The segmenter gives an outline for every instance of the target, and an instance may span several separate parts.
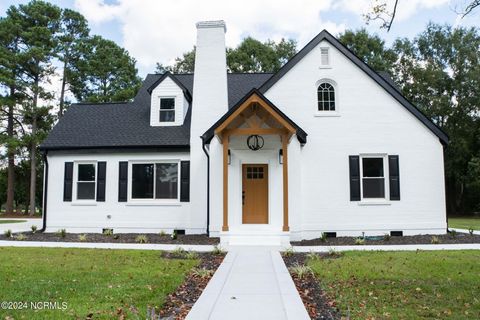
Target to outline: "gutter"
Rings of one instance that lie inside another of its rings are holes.
[[[42,215],[43,221],[43,225],[39,232],[44,232],[46,229],[47,206],[48,183],[49,170],[47,154],[47,151],[46,150],[43,154],[45,168],[44,169],[44,183],[43,198]]]
[[[206,144],[205,141],[202,136],[202,148],[207,157],[207,224],[206,231],[208,237],[209,235],[210,213],[210,157],[208,152],[206,148]]]

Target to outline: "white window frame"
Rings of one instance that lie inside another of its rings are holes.
[[[73,184],[72,188],[73,198],[72,204],[75,205],[96,205],[97,203],[97,194],[98,172],[98,168],[97,161],[81,160],[83,161],[74,161],[73,176]],[[78,182],[83,182],[78,180],[78,166],[81,164],[90,164],[94,165],[95,171],[95,176],[94,185],[95,183],[94,198],[92,199],[78,199],[77,191],[78,187]]]
[[[383,153],[378,154],[360,154],[359,156],[360,160],[359,164],[360,178],[360,192],[361,200],[358,205],[367,204],[390,204],[388,195],[390,194],[389,187],[389,182],[388,159],[388,155]],[[364,180],[363,171],[363,158],[382,158],[383,160],[384,187],[384,198],[364,198],[363,193],[363,178]]]
[[[128,197],[128,201],[130,204],[151,205],[180,205],[180,191],[181,183],[180,179],[181,175],[181,166],[180,164],[181,160],[177,159],[163,159],[159,160],[133,160],[128,162]],[[156,181],[156,163],[162,163],[177,164],[177,199],[155,199]],[[150,199],[146,198],[132,198],[132,183],[133,173],[132,166],[135,164],[154,164],[153,189],[153,195],[154,197]]]
[[[339,89],[338,85],[333,79],[329,78],[323,78],[315,82],[315,109],[314,116],[317,117],[338,117],[340,116],[339,107],[340,103],[339,102]],[[321,110],[323,111],[318,110],[318,90],[319,86],[323,83],[327,83],[333,86],[334,90],[335,106],[335,110]]]
[[[158,122],[163,125],[166,124],[172,125],[173,124],[177,124],[177,101],[176,96],[159,96],[158,99],[159,97],[158,118]],[[173,109],[161,109],[161,100],[163,99],[173,99],[174,104]],[[161,121],[161,115],[162,111],[169,111],[169,112],[173,111],[174,115],[174,121]]]
[[[328,46],[321,46],[319,47],[320,53],[320,64],[319,69],[328,69],[332,68],[331,52],[331,48]],[[322,57],[323,53],[321,53],[325,50],[327,50],[327,54],[328,64],[323,64],[322,61]]]

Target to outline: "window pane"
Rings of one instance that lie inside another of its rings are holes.
[[[385,196],[385,187],[384,178],[364,178],[363,181],[363,198],[384,198]]]
[[[160,122],[174,122],[175,120],[175,111],[169,111],[161,110],[160,113]]]
[[[160,109],[163,110],[170,110],[174,109],[175,105],[175,101],[174,98],[162,98],[160,101]]]
[[[95,181],[95,165],[93,164],[79,164],[78,167],[78,181]]]
[[[324,82],[326,83],[321,83],[318,88],[317,96],[318,98],[318,110],[321,111],[335,110],[335,95],[333,86],[331,84]]]
[[[383,158],[363,158],[362,160],[363,172],[363,176],[366,177],[384,177],[383,162]]]
[[[153,199],[153,184],[154,168],[153,164],[132,164],[132,198],[147,199]]]
[[[95,198],[95,182],[78,182],[77,185],[77,199],[82,200],[94,200]]]
[[[178,192],[178,165],[175,163],[157,163],[156,166],[156,186],[155,199],[176,199]]]

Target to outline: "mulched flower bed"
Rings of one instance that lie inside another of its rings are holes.
[[[99,233],[91,233],[81,234],[86,236],[86,238],[83,242],[79,238],[80,234],[76,234],[68,233],[63,237],[56,233],[40,233],[24,232],[23,234],[27,237],[23,241],[34,241],[57,242],[74,242],[97,243],[138,243],[136,238],[140,235],[144,235],[148,238],[148,243],[159,244],[182,244],[215,245],[219,244],[219,238],[212,238],[205,235],[177,235],[177,239],[172,239],[170,235],[150,234],[141,234],[135,233],[106,235]],[[20,241],[15,239],[18,234],[16,232],[12,238],[8,238],[2,234],[0,236],[0,240]]]
[[[192,272],[188,274],[184,282],[179,286],[175,292],[167,296],[166,300],[161,310],[155,312],[155,314],[159,314],[160,319],[178,320],[185,319],[194,304],[198,299],[212,277],[214,273],[224,259],[225,254],[202,253],[198,254],[201,261],[196,270],[202,269],[209,270],[203,274]],[[164,252],[163,255],[166,258],[179,258],[176,252]]]
[[[387,239],[381,236],[377,239],[369,239],[369,237],[365,237],[364,245],[392,245],[415,244],[431,244],[437,241],[432,241],[435,236],[438,240],[438,244],[450,244],[473,243],[480,243],[480,235],[472,235],[464,233],[457,233],[455,235],[451,233],[443,235],[426,235],[404,236],[392,236]],[[318,238],[310,240],[305,240],[290,243],[294,246],[333,246],[352,245],[356,245],[355,241],[359,237],[337,237],[335,238],[330,238],[324,239]]]
[[[312,272],[300,278],[295,273],[290,272],[292,278],[311,319],[326,319],[331,320],[342,319],[341,313],[336,306],[336,302],[328,298],[321,288],[318,281]],[[283,253],[283,259],[288,269],[297,266],[304,266],[306,258],[306,253],[296,253],[288,255]],[[338,256],[320,253],[317,255],[321,258],[335,258]]]

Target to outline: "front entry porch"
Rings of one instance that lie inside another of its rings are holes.
[[[234,244],[261,244],[278,245],[289,242],[289,185],[288,166],[289,152],[288,147],[293,136],[300,134],[307,135],[258,91],[253,91],[234,107],[205,134],[203,138],[209,142],[214,136],[218,157],[221,153],[221,159],[211,161],[221,166],[221,175],[212,174],[212,180],[221,179],[221,188],[214,189],[221,192],[221,199],[213,195],[213,199],[217,199],[217,205],[221,200],[221,230],[219,234],[223,243]],[[214,158],[213,151],[211,146],[211,157]],[[220,168],[210,169],[214,172]]]

